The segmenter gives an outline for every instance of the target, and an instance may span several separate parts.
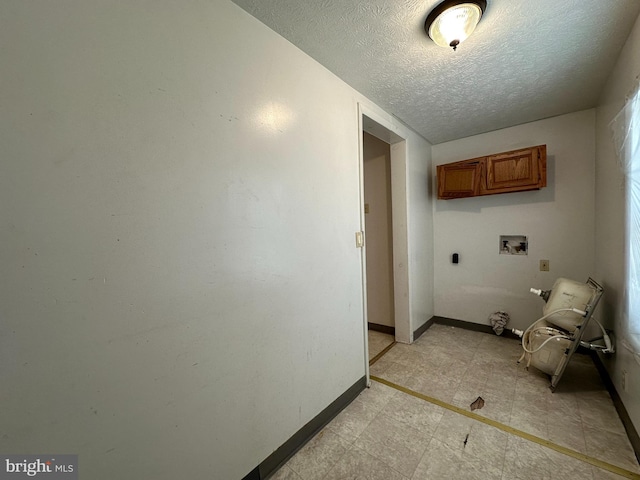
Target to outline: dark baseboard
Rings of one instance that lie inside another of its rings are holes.
[[[359,380],[321,412],[304,426],[246,476],[242,480],[265,480],[271,475],[287,461],[347,406],[366,388],[366,377],[363,377]]]
[[[244,480],[261,480],[260,474],[259,467],[256,467],[247,475],[242,479]]]
[[[394,327],[372,323],[368,323],[368,329],[371,330],[395,336],[395,327]]]
[[[444,317],[438,317],[436,316],[431,319],[435,323],[469,330],[496,335],[491,326],[490,325],[480,324]],[[500,336],[506,338],[513,339],[521,341],[521,337],[520,337],[507,328],[503,332]],[[582,354],[590,354],[591,351],[585,347],[579,346],[575,353]]]
[[[618,414],[622,422],[633,449],[638,460],[640,463],[640,436],[632,422],[630,417],[613,383],[605,366],[597,352],[593,351],[589,351],[590,354],[603,382],[608,390]]]
[[[424,324],[413,332],[413,341],[415,341],[426,331],[435,323],[435,318],[437,317],[433,317],[430,319]]]
[[[493,329],[490,325],[474,323],[450,318],[437,316],[433,316],[431,320],[438,324],[456,327],[474,331],[496,335]],[[513,334],[510,329],[505,328],[503,332],[500,336],[505,338],[520,339],[517,335]]]
[[[445,317],[434,316],[413,332],[413,340],[416,340],[434,324],[440,324],[479,332],[492,334],[495,335],[495,333],[490,325],[479,324]],[[505,329],[501,336],[508,338],[518,339],[521,338],[512,333],[510,329]]]

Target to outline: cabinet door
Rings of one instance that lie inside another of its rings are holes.
[[[438,199],[444,199],[459,198],[475,196],[479,194],[479,188],[481,172],[480,161],[467,161],[437,166],[438,188]]]
[[[499,193],[537,189],[546,186],[546,146],[542,145],[525,149],[503,153],[486,157],[486,190],[485,194]]]

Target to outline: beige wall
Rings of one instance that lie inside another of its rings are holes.
[[[391,199],[391,166],[390,145],[365,132],[363,138],[364,186],[364,200],[369,212],[365,214],[366,256],[367,280],[367,308],[368,322],[392,327],[395,325],[394,318],[393,265]]]

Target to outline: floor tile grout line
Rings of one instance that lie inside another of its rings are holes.
[[[323,476],[322,478],[326,478],[336,467],[342,458],[346,456],[349,452],[355,449],[366,455],[371,457],[375,459],[375,456],[370,453],[366,450],[360,447],[356,444],[362,433],[357,436],[352,440],[347,440],[346,438],[342,437],[348,444],[348,448],[339,456],[335,462]],[[385,462],[381,462],[385,465],[390,469],[397,473],[405,479],[410,480],[410,479],[397,470],[397,469]],[[370,425],[373,419],[366,425],[365,429]],[[336,435],[341,436],[338,432],[332,432]],[[382,413],[381,411],[377,412],[376,416]],[[331,429],[330,425],[328,428]]]
[[[397,341],[393,341],[391,344],[386,347],[369,361],[369,366],[371,366],[374,364],[381,358],[389,351],[390,351],[392,347],[396,345]]]
[[[412,390],[379,377],[371,375],[370,379],[407,394],[454,412],[501,430],[505,432],[535,443],[576,459],[621,476],[627,478],[640,480],[640,475],[628,470],[581,453],[554,443],[547,440],[517,429],[483,416],[464,410],[464,409]]]

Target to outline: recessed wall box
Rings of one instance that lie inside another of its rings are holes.
[[[528,255],[528,241],[526,236],[522,235],[500,235],[499,240],[499,254],[508,255]]]

